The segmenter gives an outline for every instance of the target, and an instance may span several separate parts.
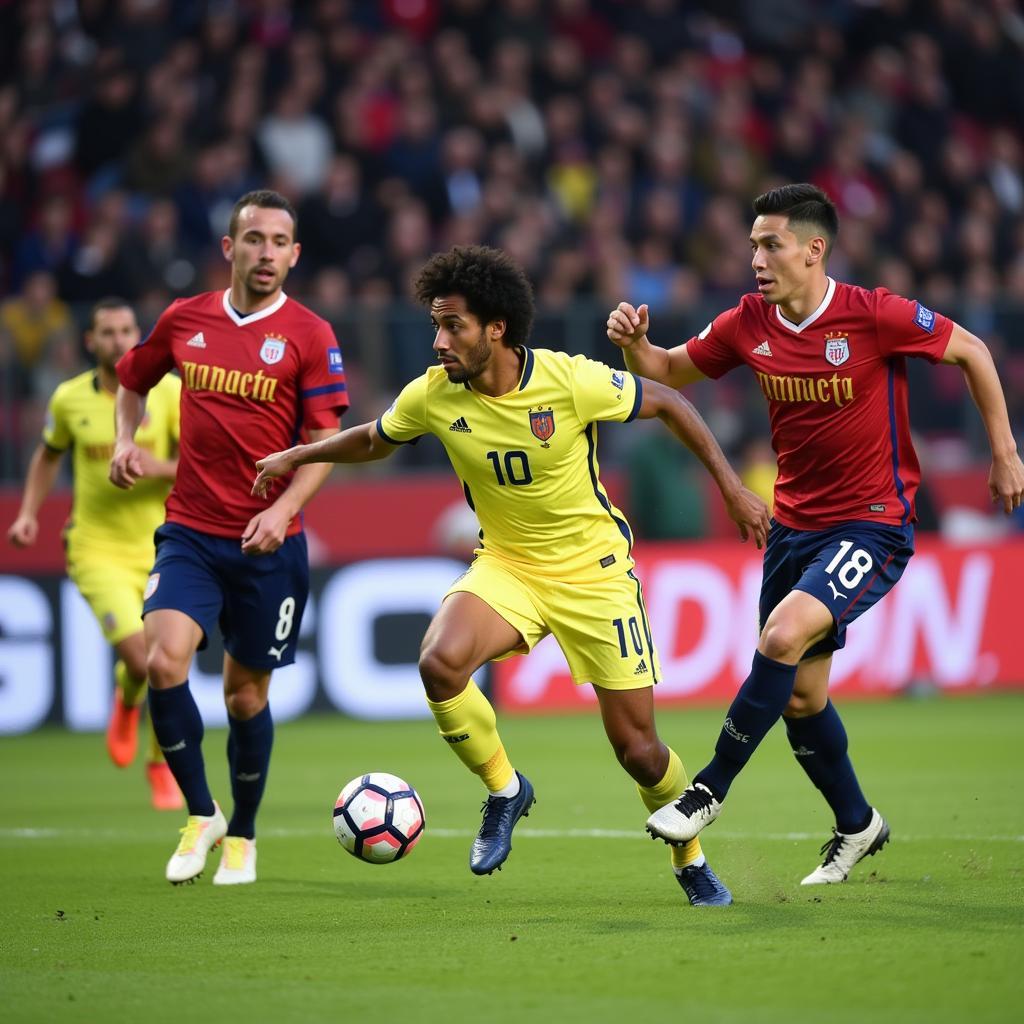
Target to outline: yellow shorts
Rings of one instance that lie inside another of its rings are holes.
[[[592,583],[570,583],[519,573],[497,558],[479,555],[467,572],[454,583],[447,593],[470,592],[484,601],[521,634],[525,643],[502,657],[528,653],[542,638],[552,633],[566,658],[575,684],[589,683],[608,689],[634,689],[653,685],[660,677],[660,662],[651,635],[640,582],[631,571]]]
[[[143,628],[142,612],[143,595],[152,565],[152,560],[141,564],[121,564],[111,557],[83,553],[68,561],[68,574],[92,610],[108,643],[115,645],[129,636],[141,632]]]

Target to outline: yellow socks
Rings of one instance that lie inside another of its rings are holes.
[[[638,792],[647,809],[652,812],[670,802],[681,794],[688,784],[687,776],[681,761],[673,750],[669,749],[669,763],[664,777],[654,787],[644,787],[637,785]],[[681,847],[671,847],[671,861],[674,869],[679,869],[693,863],[703,857],[699,839],[695,838]]]
[[[165,758],[161,749],[150,720],[147,727],[148,737],[146,759],[146,763],[156,763],[163,762]]]
[[[118,692],[116,699],[120,699],[126,707],[134,707],[144,702],[146,693],[146,679],[136,680],[130,675],[124,662],[120,659],[115,662],[114,671],[115,680]],[[148,729],[148,738],[146,758],[147,763],[163,762],[165,760],[150,722]]]
[[[426,701],[435,718],[441,735],[459,758],[471,771],[480,777],[490,792],[497,792],[509,784],[514,776],[514,771],[502,744],[496,728],[496,718],[493,708],[471,678],[463,692],[449,700],[440,702]],[[662,804],[677,793],[673,792]]]
[[[120,693],[122,701],[126,707],[133,707],[145,700],[146,678],[136,679],[130,675],[124,662],[120,659],[115,662],[114,671],[115,682]]]

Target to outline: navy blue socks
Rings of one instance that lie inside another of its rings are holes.
[[[787,736],[799,764],[824,797],[836,815],[836,830],[847,835],[861,831],[870,823],[871,809],[861,790],[848,755],[847,733],[838,714],[830,700],[822,711],[813,716],[786,719]]]
[[[206,781],[201,744],[204,733],[203,722],[186,679],[182,684],[165,689],[149,688],[148,694],[150,715],[156,737],[170,769],[184,796],[190,815],[211,816],[215,811],[214,803]]]
[[[253,839],[255,835],[255,818],[264,791],[271,753],[274,730],[269,704],[247,721],[229,716],[228,759],[234,803],[234,811],[228,825],[228,835]]]
[[[694,780],[708,787],[719,801],[724,799],[732,782],[746,764],[761,741],[782,714],[792,695],[796,674],[796,667],[773,660],[755,651],[751,671],[731,704],[711,762],[695,776]]]

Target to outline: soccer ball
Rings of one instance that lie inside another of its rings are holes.
[[[368,862],[378,864],[389,863],[408,855],[422,836],[425,826],[425,816],[422,801],[414,789],[397,776],[382,772],[373,772],[359,776],[345,785],[338,796],[333,813],[334,831],[341,846],[354,856]]]

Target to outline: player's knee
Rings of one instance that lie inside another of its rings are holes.
[[[146,679],[148,674],[148,662],[145,653],[143,652],[139,655],[130,654],[128,655],[122,655],[121,659],[124,663],[125,669],[133,681],[141,681]]]
[[[229,716],[237,721],[245,721],[254,717],[262,711],[267,702],[267,696],[254,687],[244,687],[237,691],[225,694],[225,702]]]
[[[796,624],[783,619],[778,621],[769,620],[761,634],[758,645],[758,649],[762,655],[773,660],[788,663],[794,663],[799,660],[807,646],[805,631]]]
[[[664,774],[663,755],[663,746],[658,739],[639,732],[634,732],[625,736],[612,738],[612,745],[619,762],[626,772],[638,783],[643,786],[655,786]]]
[[[783,713],[785,718],[803,718],[813,713],[811,709],[811,701],[807,696],[801,695],[794,692],[791,697]]]
[[[186,678],[187,668],[183,666],[181,660],[165,647],[157,644],[148,653],[146,661],[146,675],[151,686],[157,689],[162,689],[174,686],[183,682]]]
[[[428,698],[436,702],[450,699],[458,695],[465,688],[469,674],[454,651],[434,642],[421,651],[419,662],[419,670]]]
[[[814,692],[802,693],[794,691],[786,708],[783,713],[784,717],[796,719],[808,717],[819,713],[825,708],[828,698],[827,691],[823,693]]]

